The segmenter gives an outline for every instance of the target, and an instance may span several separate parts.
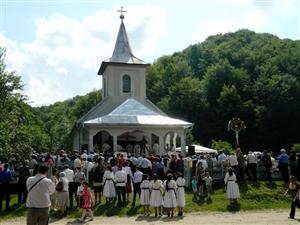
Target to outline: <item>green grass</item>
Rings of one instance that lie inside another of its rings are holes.
[[[206,199],[193,199],[193,194],[189,192],[186,195],[186,202],[185,213],[196,212],[216,212],[237,211],[276,209],[290,208],[291,197],[289,196],[284,197],[283,194],[285,190],[283,182],[279,181],[274,182],[273,186],[269,186],[266,182],[261,181],[256,183],[251,183],[251,182],[239,184],[241,194],[241,198],[238,204],[231,206],[225,196],[224,188],[215,190],[212,196],[212,201],[206,201]],[[117,205],[117,202],[114,202],[110,205],[104,205],[104,200],[102,197],[102,204],[97,204],[94,208],[94,216],[135,216],[143,213],[143,209],[139,206],[137,198],[136,207],[132,208],[130,201],[125,208]],[[0,221],[25,215],[26,211],[25,205],[20,207],[16,208],[11,211],[0,214]],[[69,211],[67,215],[68,218],[79,218],[81,215],[81,209],[75,208]],[[11,201],[11,205],[15,204],[17,200],[16,196],[14,196]],[[54,213],[52,216],[57,217]]]

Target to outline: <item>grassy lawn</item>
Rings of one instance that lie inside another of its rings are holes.
[[[289,196],[284,197],[283,194],[285,190],[282,181],[276,181],[271,187],[265,182],[261,181],[256,183],[251,183],[251,182],[239,184],[241,194],[241,198],[238,204],[231,206],[226,198],[224,189],[217,189],[212,196],[212,201],[206,201],[206,199],[193,199],[193,194],[189,192],[186,195],[186,202],[185,213],[194,212],[216,212],[256,210],[277,209],[288,208],[290,207],[291,197]],[[119,207],[116,202],[110,205],[105,205],[102,198],[102,204],[97,204],[94,208],[94,216],[134,216],[140,214],[142,214],[143,210],[138,204],[138,199],[136,203],[136,207],[132,208],[130,201],[126,207]],[[16,217],[25,215],[26,211],[25,205],[20,207],[16,207],[8,212],[4,212],[0,214],[0,221]],[[81,209],[74,209],[69,210],[67,217],[72,218],[79,218],[81,215]],[[14,196],[11,201],[11,205],[16,203],[17,198]],[[54,213],[52,216],[56,216]]]

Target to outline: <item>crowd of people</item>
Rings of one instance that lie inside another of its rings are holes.
[[[82,222],[89,216],[93,219],[93,206],[103,202],[109,205],[117,201],[122,208],[130,202],[130,194],[132,194],[132,199],[130,203],[133,208],[137,203],[143,207],[145,216],[150,215],[150,208],[154,209],[154,217],[162,216],[163,208],[168,216],[173,217],[177,207],[177,215],[182,217],[185,204],[185,188],[191,188],[194,193],[194,198],[205,198],[212,200],[213,180],[223,178],[226,185],[226,196],[231,204],[235,204],[240,197],[238,182],[248,179],[257,182],[257,168],[259,163],[264,167],[265,178],[272,183],[272,169],[274,169],[274,160],[269,153],[265,151],[261,154],[256,154],[250,151],[245,156],[239,148],[233,153],[227,156],[221,151],[218,155],[202,154],[184,157],[180,154],[176,153],[163,156],[145,155],[140,156],[117,154],[109,156],[84,152],[80,154],[75,152],[67,153],[62,150],[57,154],[34,154],[30,160],[21,160],[10,163],[0,163],[0,211],[2,211],[2,203],[4,199],[6,203],[6,210],[10,210],[10,195],[14,193],[18,194],[18,205],[26,204],[28,208],[28,215],[32,215],[39,208],[38,215],[42,215],[45,220],[47,216],[46,210],[58,211],[62,216],[66,214],[68,208],[78,207],[82,208]],[[295,180],[299,180],[299,155],[292,151],[288,154],[284,149],[278,157],[278,167],[284,180],[289,184],[289,175],[293,176]],[[294,217],[295,207],[299,206],[299,197],[293,203],[292,207],[294,211],[289,217]],[[27,224],[35,224],[36,216],[30,216]],[[295,197],[298,191],[293,191]],[[49,200],[45,194],[49,193]],[[136,200],[139,195],[139,202]]]

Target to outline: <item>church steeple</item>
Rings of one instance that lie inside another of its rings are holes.
[[[111,62],[120,62],[125,63],[130,62],[133,57],[134,59],[134,57],[131,50],[127,35],[126,30],[122,19],[121,23],[116,41],[115,46],[112,57],[110,59]]]
[[[123,13],[128,11],[124,11],[122,6],[120,11],[119,9],[118,12],[121,12],[120,18],[121,22],[119,30],[114,49],[112,57],[102,62],[101,66],[98,72],[98,75],[102,75],[107,65],[112,63],[112,64],[116,63],[120,64],[137,64],[141,65],[142,64],[146,65],[146,63],[142,60],[134,56],[131,49],[128,38],[124,23],[123,21],[125,17]]]

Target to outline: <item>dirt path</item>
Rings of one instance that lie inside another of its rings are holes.
[[[101,224],[108,225],[123,225],[134,224],[141,225],[168,224],[177,225],[175,224],[189,225],[193,224],[206,225],[220,225],[218,224],[232,225],[236,224],[241,225],[288,225],[299,224],[300,220],[300,214],[299,210],[295,220],[288,219],[289,210],[268,210],[266,211],[247,212],[229,213],[194,213],[185,215],[183,218],[175,217],[171,218],[163,217],[157,219],[152,216],[148,217],[139,216],[131,217],[95,217],[94,221],[91,222],[87,221],[86,224],[93,225],[97,225]],[[82,224],[78,220],[74,219],[63,219],[56,221],[51,221],[50,225],[63,225]],[[14,220],[4,221],[6,222],[1,221],[0,224],[3,225],[25,225],[27,220],[23,217]]]

